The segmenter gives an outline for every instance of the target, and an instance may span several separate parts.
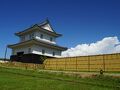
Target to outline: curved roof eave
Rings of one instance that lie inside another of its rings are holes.
[[[24,47],[24,45],[32,43],[32,44],[36,44],[47,47],[57,49],[63,51],[67,50],[67,48],[66,47],[62,47],[55,44],[48,43],[44,41],[42,41],[35,39],[31,39],[33,40],[30,40],[22,42],[16,44],[10,45],[8,45],[9,48],[13,48],[23,45]]]
[[[61,34],[59,34],[55,32],[52,32],[42,28],[36,24],[35,25],[25,30],[15,33],[16,36],[20,36],[25,34],[29,32],[33,32],[33,30],[37,30],[37,29],[45,33],[52,35],[56,37],[59,37],[63,35]]]

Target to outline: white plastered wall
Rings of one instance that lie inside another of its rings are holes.
[[[56,49],[48,48],[36,45],[34,45],[33,48],[33,52],[32,53],[36,54],[49,56],[53,56],[53,52],[55,52],[55,56],[53,57],[60,57],[61,55],[61,51]],[[45,50],[45,54],[42,54],[42,50]]]
[[[40,31],[36,31],[35,33],[35,37],[36,39],[44,41],[50,43],[56,44],[55,39],[55,37],[49,35],[41,32]],[[50,40],[51,36],[53,40],[51,42]],[[42,33],[43,37],[43,38],[40,37]]]
[[[34,38],[38,39],[38,40],[42,40],[42,41],[48,42],[48,43],[56,44],[56,42],[55,42],[55,37],[49,35],[41,32],[39,31],[33,32],[34,33]],[[26,34],[24,36],[25,37],[25,40],[24,41],[30,40],[30,35],[32,33]],[[43,38],[40,37],[41,36],[41,34],[43,35]],[[50,41],[50,38],[52,38],[52,41]],[[21,37],[20,37],[21,38]],[[21,39],[20,40],[21,40]]]
[[[31,53],[37,54],[40,55],[50,56],[55,57],[60,57],[61,55],[61,51],[56,49],[49,48],[37,45],[31,45],[33,46],[23,47],[11,50],[14,51],[12,53],[13,55],[17,55],[17,52],[24,52],[24,54],[29,54],[30,52],[29,53],[29,48],[31,48]],[[42,54],[42,50],[45,50],[45,54]],[[55,54],[55,56],[53,56],[53,51]]]

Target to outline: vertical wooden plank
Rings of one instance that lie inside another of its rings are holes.
[[[105,73],[105,59],[103,54],[103,67]]]
[[[90,72],[90,57],[88,55],[88,72]]]
[[[75,57],[76,59],[76,72],[77,70],[77,57]]]
[[[57,69],[57,64],[58,66],[57,61],[57,59],[55,60],[56,64],[56,71]]]
[[[66,70],[67,62],[67,58],[63,58],[65,59],[65,64],[64,67],[66,71],[67,69]]]

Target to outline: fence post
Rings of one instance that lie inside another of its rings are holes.
[[[77,70],[77,56],[76,58],[76,72]]]
[[[105,73],[105,63],[104,54],[103,56],[103,67]]]
[[[48,60],[49,64],[49,69],[51,69],[50,64],[50,60]]]
[[[65,60],[65,65],[64,66],[66,71],[66,58],[64,58]]]
[[[41,65],[39,66],[42,67],[42,69],[45,69],[46,61],[43,61],[45,62]]]
[[[25,69],[27,70],[27,63],[23,64],[25,65]]]
[[[4,58],[4,62],[6,60],[7,50],[7,46],[6,46]]]
[[[57,59],[55,60],[56,62],[56,71],[57,69]]]
[[[36,70],[36,64],[34,64],[34,70]]]
[[[90,56],[88,56],[88,72],[90,72]]]

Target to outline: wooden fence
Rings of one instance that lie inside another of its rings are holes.
[[[19,68],[22,69],[34,69],[32,70],[40,69],[44,69],[44,65],[42,64],[37,64],[27,63],[13,62],[6,62],[4,63],[0,63],[0,66],[5,67]]]
[[[118,54],[109,54],[99,55],[83,56],[76,57],[60,58],[56,58],[48,59],[44,61],[44,65],[45,69],[60,70],[65,70],[80,71],[100,71],[102,69],[104,71],[120,71],[120,53],[116,53]]]
[[[116,53],[118,54],[108,54],[100,55],[84,56],[75,57],[59,58],[49,58],[44,61],[44,64],[32,64],[28,63],[12,62],[0,63],[0,66],[7,67],[23,68],[24,69],[42,69],[57,70],[63,70],[78,71],[100,71],[102,69],[104,71],[119,71],[120,73],[120,53]]]

